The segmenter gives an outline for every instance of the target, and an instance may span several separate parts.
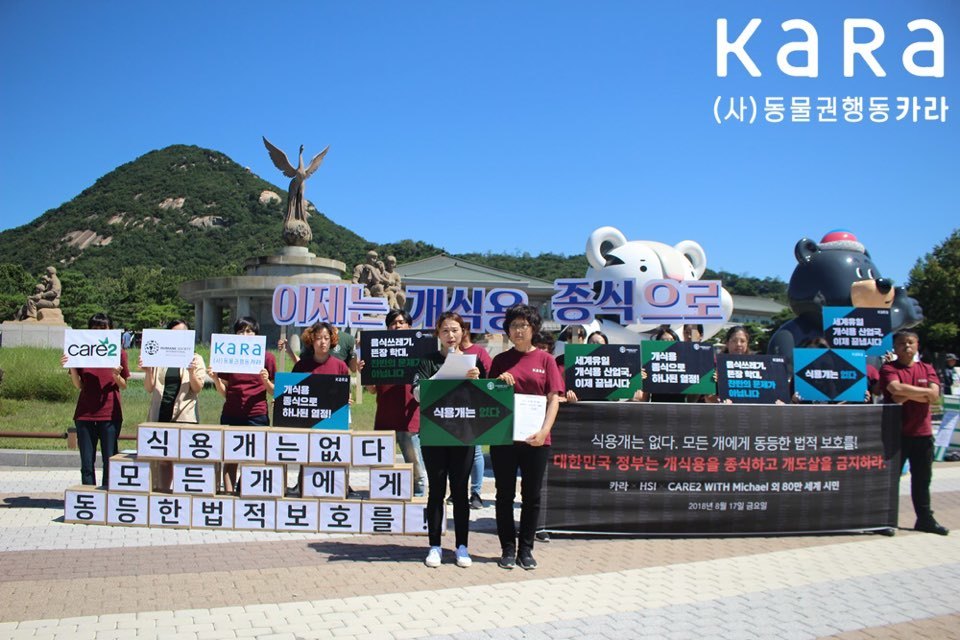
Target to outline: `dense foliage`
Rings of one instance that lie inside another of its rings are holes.
[[[62,307],[67,323],[81,327],[92,313],[106,309],[121,326],[133,328],[156,326],[175,316],[191,320],[194,310],[177,295],[180,282],[207,277],[240,274],[246,258],[273,254],[282,247],[281,226],[287,191],[258,177],[219,152],[179,144],[151,152],[108,173],[74,199],[48,211],[29,224],[0,233],[0,318],[9,319],[28,295],[47,265],[57,265],[64,288]],[[409,239],[381,245],[370,242],[316,211],[309,219],[314,236],[313,253],[342,260],[350,270],[373,247],[383,257],[394,254],[401,264],[443,253],[441,248]],[[455,257],[491,267],[550,281],[584,274],[588,266],[584,255],[467,253]],[[708,272],[704,277],[721,278],[732,293],[770,296],[784,303],[786,286],[782,281]],[[69,244],[70,235],[89,231],[110,242],[81,249]],[[280,200],[259,201],[264,190],[280,195]]]
[[[950,236],[923,258],[919,259],[911,271],[907,287],[910,294],[918,300],[923,308],[925,320],[917,329],[922,345],[925,349],[939,352],[960,351],[960,229],[955,229]]]

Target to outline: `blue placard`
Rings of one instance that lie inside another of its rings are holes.
[[[843,402],[864,403],[867,390],[866,353],[862,350],[796,348],[793,353],[794,373],[794,389],[802,401],[823,402]]]

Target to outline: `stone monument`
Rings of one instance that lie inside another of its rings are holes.
[[[263,136],[263,141],[275,166],[286,176],[291,179],[288,191],[287,211],[284,218],[283,237],[285,244],[289,246],[306,247],[312,238],[312,232],[307,221],[308,214],[306,206],[307,202],[305,198],[305,182],[320,166],[328,150],[329,146],[314,157],[308,166],[304,169],[303,158],[304,145],[300,145],[298,166],[294,168],[283,151],[275,146]]]
[[[67,328],[60,305],[62,286],[55,267],[49,266],[32,293],[15,314],[13,321],[5,321],[2,326],[2,346],[18,346],[63,347],[64,330]]]

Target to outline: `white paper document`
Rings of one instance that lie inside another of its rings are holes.
[[[467,371],[476,367],[476,354],[469,354],[451,353],[447,355],[443,364],[436,374],[430,378],[431,380],[467,379]]]
[[[523,441],[536,433],[541,429],[545,417],[547,402],[546,396],[525,394],[514,394],[513,435],[513,441]]]

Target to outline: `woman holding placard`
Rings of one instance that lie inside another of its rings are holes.
[[[543,418],[539,425],[532,425],[536,430],[526,438],[516,441],[517,423],[515,419],[515,442],[510,445],[491,446],[490,451],[496,486],[496,519],[502,554],[498,564],[501,568],[510,569],[517,565],[530,571],[538,566],[532,554],[539,517],[542,484],[550,451],[550,434],[559,408],[559,394],[564,392],[562,377],[553,356],[533,346],[532,338],[541,328],[541,318],[535,307],[521,304],[507,309],[503,325],[514,348],[497,355],[493,360],[490,377],[497,378],[513,386],[515,394],[546,396]],[[515,525],[513,508],[518,470],[522,475],[521,488],[522,503],[519,536]]]
[[[197,396],[202,389],[206,375],[206,369],[203,357],[195,352],[188,368],[143,367],[142,356],[138,364],[144,374],[144,389],[151,397],[151,403],[148,411],[147,422],[199,423]],[[165,490],[171,487],[173,467],[172,462],[156,462],[157,475],[154,484],[154,489]],[[165,328],[169,330],[189,330],[187,323],[179,319],[168,322]]]
[[[220,425],[237,426],[269,426],[269,419],[267,398],[273,394],[273,382],[276,372],[276,361],[272,353],[266,352],[264,367],[258,374],[240,373],[219,373],[208,371],[218,392],[225,400],[220,418]],[[234,323],[234,334],[244,336],[252,336],[259,334],[259,325],[255,318],[243,316]],[[224,490],[228,493],[234,493],[236,485],[238,465],[224,463],[223,468]]]
[[[448,480],[453,504],[457,566],[464,568],[471,566],[472,562],[467,549],[470,512],[468,496],[468,486],[474,455],[474,446],[444,446],[422,445],[421,449],[427,473],[429,486],[426,513],[430,548],[425,561],[426,566],[434,568],[440,566],[442,559],[441,543],[445,494]],[[420,382],[436,375],[450,355],[459,353],[464,332],[470,328],[457,312],[444,312],[438,317],[436,330],[440,343],[439,351],[423,359],[414,384],[414,398],[420,402]],[[465,371],[468,379],[478,379],[485,373],[477,365]]]
[[[120,366],[113,368],[69,368],[72,384],[80,391],[74,415],[78,446],[80,452],[82,485],[96,485],[95,469],[96,449],[99,440],[103,467],[103,486],[109,486],[109,459],[117,453],[119,436],[122,424],[122,411],[119,392],[126,388],[130,374],[126,352],[120,349]],[[97,313],[88,320],[88,330],[112,330],[112,321],[106,313]],[[61,364],[65,366],[69,356],[63,354]]]

